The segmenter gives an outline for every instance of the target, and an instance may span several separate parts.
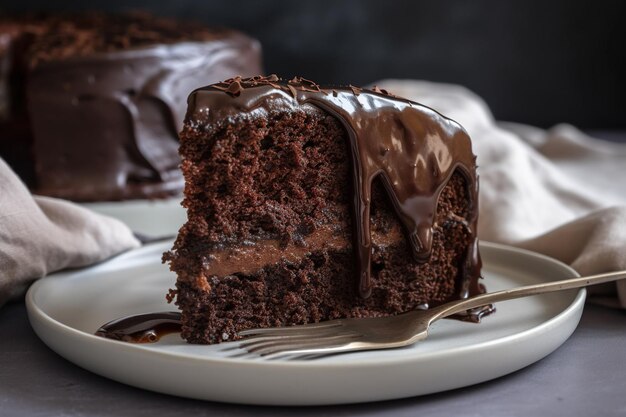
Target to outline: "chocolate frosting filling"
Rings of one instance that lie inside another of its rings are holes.
[[[201,125],[209,128],[225,118],[251,117],[272,112],[314,106],[326,111],[341,121],[348,133],[352,160],[354,233],[354,246],[356,251],[359,295],[364,298],[369,297],[372,289],[371,272],[372,241],[370,227],[371,186],[374,179],[380,177],[404,229],[415,259],[423,263],[430,257],[433,235],[433,226],[439,195],[456,170],[466,177],[470,199],[470,206],[466,221],[472,237],[461,272],[462,280],[460,298],[481,292],[478,282],[481,264],[478,248],[476,230],[478,207],[477,193],[478,189],[475,160],[469,136],[460,125],[429,108],[414,102],[396,97],[380,89],[367,90],[355,87],[323,87],[300,77],[286,82],[273,75],[268,77],[236,78],[195,90],[190,96],[186,122],[191,126]]]

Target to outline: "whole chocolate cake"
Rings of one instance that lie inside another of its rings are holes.
[[[365,317],[391,315],[485,292],[479,281],[481,265],[476,236],[478,189],[475,161],[469,136],[458,124],[426,107],[376,89],[322,87],[299,77],[287,82],[272,76],[242,79],[236,78],[198,89],[189,96],[180,149],[185,184],[184,201],[188,216],[171,251],[163,256],[177,276],[176,289],[169,294],[182,311],[182,336],[191,343],[215,343],[237,338],[237,332],[248,328],[293,325],[344,317]]]
[[[198,25],[139,14],[108,16],[100,14],[48,15],[0,19],[0,154],[36,193],[80,201],[114,200],[137,198],[156,198],[181,193],[183,181],[179,168],[178,132],[182,127],[188,92],[200,86],[239,74],[250,75],[260,73],[260,48],[258,42],[234,31],[222,29],[208,29]]]

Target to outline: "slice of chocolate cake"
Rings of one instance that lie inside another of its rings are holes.
[[[237,332],[247,328],[294,325],[344,317],[366,317],[390,315],[434,305],[483,292],[476,232],[478,188],[475,161],[468,134],[456,123],[426,107],[376,89],[344,88],[324,88],[299,77],[287,82],[274,76],[245,79],[237,78],[196,90],[189,97],[180,150],[185,186],[183,203],[188,213],[188,221],[181,229],[172,251],[163,256],[177,276],[176,289],[169,294],[182,311],[182,336],[191,343],[215,343],[237,338]]]
[[[239,74],[252,75],[260,72],[260,48],[258,42],[236,31],[207,28],[201,25],[140,14],[106,15],[98,13],[50,14],[0,18],[0,156],[6,160],[35,193],[79,201],[106,201],[163,197],[181,194],[183,179],[179,169],[178,132],[182,127],[188,93],[197,87]]]

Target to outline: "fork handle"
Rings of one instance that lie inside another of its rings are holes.
[[[621,271],[612,272],[539,284],[525,286],[489,293],[482,294],[477,296],[459,301],[454,301],[434,308],[440,310],[438,314],[433,317],[432,321],[474,308],[501,301],[509,300],[534,295],[552,292],[569,289],[579,288],[592,285],[614,281],[626,278],[626,270]]]

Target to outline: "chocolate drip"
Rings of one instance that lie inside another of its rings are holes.
[[[321,108],[340,120],[348,132],[353,171],[353,202],[355,250],[357,257],[358,291],[362,298],[370,297],[372,287],[370,268],[372,247],[370,224],[371,184],[375,178],[380,177],[404,229],[415,260],[424,263],[430,256],[433,237],[433,226],[439,195],[456,170],[466,177],[470,199],[470,207],[466,221],[473,240],[469,247],[462,268],[463,281],[459,289],[459,297],[465,297],[484,292],[478,283],[481,264],[476,238],[477,208],[477,178],[475,172],[475,157],[472,152],[470,138],[460,125],[429,108],[414,102],[393,96],[380,89],[366,90],[352,86],[323,88],[303,78],[295,78],[287,82],[274,76],[243,79],[239,77],[194,91],[190,97],[187,117],[188,123],[198,123],[209,127],[226,118],[302,108],[311,105]]]
[[[41,63],[33,69],[27,89],[34,137],[34,149],[37,159],[37,192],[58,197],[69,197],[75,200],[121,199],[129,197],[162,196],[179,193],[184,182],[179,169],[178,132],[182,126],[185,108],[184,102],[189,91],[198,86],[198,80],[215,80],[216,75],[258,67],[258,51],[254,42],[240,34],[228,32],[223,37],[207,42],[189,42],[94,54]],[[63,158],[50,158],[46,155],[54,155],[59,143],[59,138],[63,138],[64,149]],[[69,126],[67,120],[74,121]]]
[[[107,94],[97,95],[85,94],[77,97],[77,104],[81,105],[87,102],[94,102],[98,105],[108,108],[108,103],[115,103],[123,109],[130,121],[128,126],[131,134],[131,139],[128,143],[127,149],[141,166],[149,168],[152,172],[152,176],[160,181],[166,181],[175,161],[164,153],[168,146],[155,146],[146,139],[151,137],[151,133],[142,120],[140,107],[142,99],[162,101],[158,98],[148,95],[137,97],[133,89],[132,91],[114,91]],[[167,111],[162,114],[164,125],[169,128],[169,138],[175,142],[176,130],[175,122],[171,115],[171,111]],[[122,182],[128,181],[128,176]],[[171,110],[169,106],[164,108]]]
[[[130,316],[114,320],[103,325],[95,333],[95,335],[106,338],[133,343],[154,343],[167,334],[180,332],[181,328],[181,313],[177,312],[158,312]]]

